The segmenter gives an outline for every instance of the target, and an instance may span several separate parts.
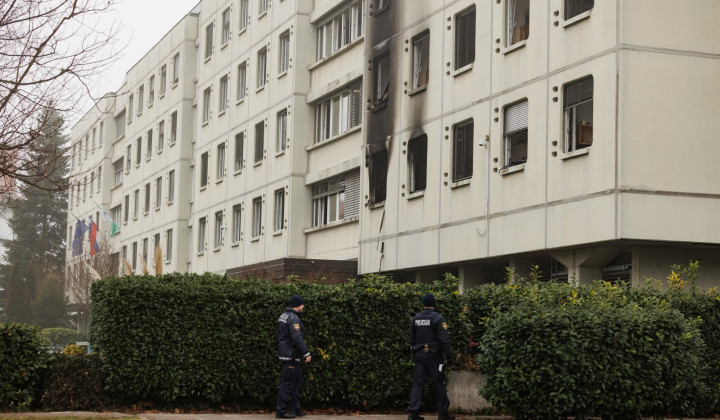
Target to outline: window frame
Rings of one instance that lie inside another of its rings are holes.
[[[568,154],[576,153],[583,149],[588,149],[592,147],[593,141],[592,133],[594,118],[594,76],[590,74],[564,84],[562,89],[563,111],[563,153]],[[581,106],[585,112],[589,107],[591,116],[589,120],[579,120],[577,114]],[[574,102],[568,106],[568,89],[580,89],[573,94],[578,98],[572,98]],[[578,140],[583,138],[582,134],[578,135],[578,131],[585,131],[586,136],[589,130],[590,141],[578,144]],[[588,122],[590,124],[582,124]]]
[[[312,185],[312,192],[311,201],[312,205],[311,214],[312,227],[316,228],[324,226],[344,220],[346,215],[346,176],[336,176],[316,183]]]
[[[287,108],[283,108],[277,115],[276,134],[276,154],[281,154],[285,152],[286,148],[287,140],[288,116],[288,112]]]
[[[281,232],[285,227],[284,221],[285,205],[285,188],[282,188],[274,191],[274,223],[273,225],[275,233]]]
[[[242,171],[244,167],[244,149],[245,131],[240,132],[235,134],[235,140],[234,144],[235,148],[234,161],[234,171],[237,173]],[[239,148],[238,145],[238,139],[239,141]]]
[[[173,74],[172,85],[173,87],[177,85],[179,81],[180,65],[180,54],[178,51],[173,57]]]
[[[218,106],[218,110],[219,114],[224,113],[228,105],[228,99],[229,79],[228,75],[223,75],[220,79],[219,83],[220,85],[220,89]]]
[[[223,11],[222,16],[223,23],[222,24],[221,43],[221,47],[227,45],[229,41],[231,36],[230,27],[230,11],[231,13],[230,6]]]
[[[259,164],[263,161],[265,153],[265,144],[264,140],[265,128],[265,124],[264,120],[255,124],[255,143],[254,164]]]
[[[288,72],[290,67],[290,30],[287,30],[280,34],[279,38],[278,65],[278,74],[281,75]]]
[[[221,181],[225,178],[225,158],[226,146],[225,141],[217,145],[216,164],[216,182]]]
[[[474,139],[474,118],[469,118],[453,125],[452,160],[452,182],[456,182],[471,179],[473,175],[474,155],[473,157],[474,149],[473,145]],[[462,129],[462,139],[458,134]],[[468,129],[470,136],[469,141],[467,137]],[[462,146],[466,150],[463,150],[458,146]],[[464,144],[459,145],[460,141]]]
[[[411,58],[412,56],[412,91],[417,91],[426,88],[429,82],[429,61],[430,57],[429,53],[430,41],[430,30],[427,29],[413,37],[411,41],[412,53]],[[423,68],[423,60],[424,62],[425,68]]]
[[[214,47],[214,22],[212,21],[205,26],[205,44],[204,59],[205,61],[209,60],[212,56]]]
[[[244,100],[246,96],[247,92],[247,63],[248,62],[244,61],[239,64],[238,65],[237,69],[238,73],[237,82],[236,101],[239,102]]]
[[[410,194],[417,193],[423,191],[427,188],[427,135],[423,134],[412,138],[408,141],[407,151],[408,161],[408,190]]]
[[[253,212],[252,239],[259,239],[262,235],[262,197],[260,196],[252,199]]]
[[[258,61],[256,69],[256,89],[259,90],[263,89],[267,83],[267,47],[263,47],[257,51],[257,61]]]
[[[206,151],[201,154],[200,171],[200,189],[206,188],[209,182],[208,183],[209,167],[208,169],[209,161],[209,153],[210,152]]]
[[[198,234],[197,241],[198,239],[197,245],[198,245],[197,249],[197,253],[200,255],[204,253],[206,249],[207,236],[207,217],[203,216],[198,219]]]
[[[348,132],[362,125],[363,103],[363,96],[362,80],[352,82],[348,85],[315,103],[315,127],[314,144],[318,144],[343,135]],[[333,107],[336,102],[338,107]],[[332,130],[335,126],[337,130]]]
[[[506,105],[503,110],[503,169],[527,163],[528,141],[529,143],[529,102],[527,98],[522,99],[522,100]],[[514,148],[520,144],[525,144],[525,160],[512,160]],[[521,138],[524,133],[524,143],[520,143],[523,139]]]
[[[462,11],[455,15],[455,36],[454,67],[456,71],[466,67],[474,63],[476,52],[476,7],[474,6]]]
[[[223,233],[224,227],[224,213],[222,210],[216,212],[215,215],[214,244],[215,251],[219,249],[224,245],[224,237]]]

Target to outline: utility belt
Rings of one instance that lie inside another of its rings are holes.
[[[434,353],[438,351],[437,347],[437,343],[425,343],[423,344],[417,344],[412,347],[413,352],[419,351],[423,351],[425,353]]]

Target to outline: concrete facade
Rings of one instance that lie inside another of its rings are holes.
[[[680,0],[648,1],[411,0],[399,1],[360,0],[204,0],[130,70],[118,94],[107,96],[108,108],[92,110],[73,130],[72,139],[79,144],[104,120],[105,149],[73,167],[77,185],[102,162],[101,206],[106,210],[129,207],[129,220],[109,243],[115,252],[132,257],[160,234],[161,249],[167,250],[166,232],[172,231],[172,249],[163,270],[241,274],[260,272],[278,280],[297,270],[340,278],[380,271],[402,280],[429,282],[448,272],[464,277],[462,288],[504,279],[506,267],[523,277],[537,264],[544,276],[581,283],[621,278],[641,285],[647,276],[664,280],[670,265],[701,259],[700,286],[716,286],[720,271],[720,170],[713,160],[720,150],[720,123],[713,116],[720,112],[720,28],[711,21],[720,8],[713,0],[700,0],[692,8]],[[156,144],[163,121],[166,145],[147,156],[145,152],[150,129]],[[127,160],[129,146],[131,166],[123,166],[122,185],[114,185],[113,163]],[[89,202],[77,202],[78,187],[70,212],[94,214]],[[170,171],[175,170],[174,199],[169,203],[166,188]],[[167,92],[161,97],[158,92],[163,65],[167,71]],[[166,140],[176,111],[176,140],[172,145]],[[118,137],[115,123],[125,111],[125,134]],[[146,215],[143,201],[148,184],[152,202]],[[170,82],[179,52],[178,83]],[[152,76],[155,94],[152,106],[147,103]],[[157,182],[162,185],[160,206],[155,201]],[[140,198],[137,218],[133,217],[136,190]],[[136,158],[138,138],[142,149],[140,162]]]

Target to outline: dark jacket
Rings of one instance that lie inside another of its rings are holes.
[[[290,308],[286,308],[284,313],[279,316],[276,337],[278,344],[278,356],[281,361],[289,361],[294,360],[298,361],[310,355],[310,353],[304,341],[304,327],[297,312]]]
[[[413,351],[419,350],[427,345],[432,351],[438,351],[442,350],[446,357],[448,364],[454,363],[454,357],[450,345],[450,339],[446,321],[443,316],[436,312],[435,309],[429,308],[419,313],[411,320],[410,333],[410,344]]]

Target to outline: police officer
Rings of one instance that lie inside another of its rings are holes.
[[[299,402],[299,395],[303,380],[300,365],[301,360],[307,363],[311,360],[310,353],[304,341],[304,326],[298,315],[304,310],[304,299],[300,296],[294,295],[290,297],[289,304],[284,313],[279,316],[276,337],[278,344],[278,354],[281,365],[281,380],[275,418],[290,419],[307,415],[301,410]]]
[[[415,364],[414,379],[410,400],[408,420],[425,420],[419,414],[424,384],[428,376],[433,378],[436,392],[438,416],[438,420],[454,420],[455,416],[449,414],[449,401],[444,382],[444,367],[450,368],[454,362],[454,356],[450,347],[450,339],[445,318],[435,311],[436,302],[434,294],[425,294],[422,299],[424,310],[416,315],[411,321],[410,334],[410,344],[414,357]],[[441,352],[445,355],[446,365],[442,365],[443,358]]]

